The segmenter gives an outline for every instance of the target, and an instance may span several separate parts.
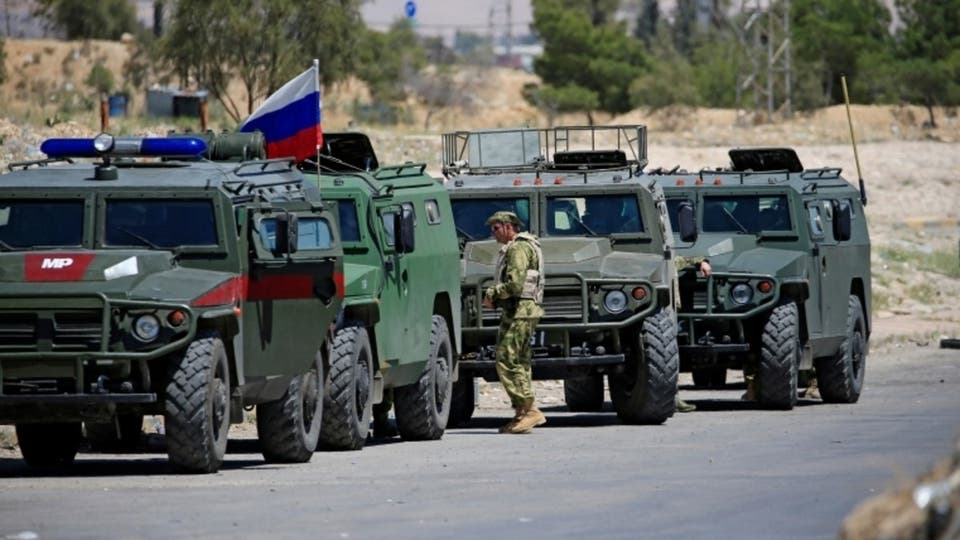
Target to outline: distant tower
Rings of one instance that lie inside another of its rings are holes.
[[[767,2],[760,0],[742,0],[740,11],[745,17],[743,24],[734,27],[742,49],[737,78],[736,99],[739,110],[765,111],[767,119],[771,120],[778,115],[786,119],[792,117],[792,76],[790,22],[790,0],[779,2]]]

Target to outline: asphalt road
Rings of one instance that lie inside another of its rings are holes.
[[[131,455],[81,454],[72,469],[38,473],[14,458],[0,459],[0,538],[388,538],[393,540],[436,538],[834,538],[842,519],[858,502],[926,469],[947,454],[960,429],[960,351],[910,345],[870,354],[866,387],[858,405],[828,405],[805,399],[791,412],[760,410],[738,400],[742,390],[731,384],[727,390],[710,392],[683,389],[683,395],[698,405],[698,412],[676,416],[661,426],[622,426],[612,414],[571,414],[559,407],[546,410],[550,423],[526,436],[497,435],[496,428],[508,411],[482,410],[470,428],[451,430],[438,442],[370,444],[360,452],[316,453],[309,465],[264,465],[254,440],[232,439],[224,470],[212,476],[169,475],[164,454],[147,452]]]

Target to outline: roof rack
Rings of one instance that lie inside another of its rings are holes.
[[[593,171],[634,169],[638,172],[647,165],[647,128],[643,124],[584,126],[578,125],[549,128],[515,128],[449,132],[443,135],[443,174],[448,177],[460,174],[491,174],[512,172],[567,171]]]

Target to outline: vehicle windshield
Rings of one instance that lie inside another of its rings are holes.
[[[497,211],[510,211],[515,213],[522,222],[521,230],[529,230],[530,208],[529,198],[488,198],[484,199],[456,199],[451,202],[458,236],[470,240],[485,239],[491,236],[490,227],[486,224],[486,220]]]
[[[207,200],[155,199],[143,200],[107,199],[105,221],[104,244],[111,246],[143,246],[158,249],[186,246],[203,246],[218,245],[215,216],[212,201]]]
[[[82,245],[83,235],[84,203],[82,199],[70,200],[40,200],[0,199],[0,249],[43,247],[75,247]]]
[[[644,229],[636,196],[632,194],[608,194],[603,195],[569,196],[551,197],[547,198],[546,234],[556,236],[591,235],[605,235],[621,233],[643,233]]]
[[[704,198],[702,228],[703,232],[728,232],[746,234],[755,234],[761,231],[791,231],[792,227],[786,195],[743,195],[741,196],[710,196]]]

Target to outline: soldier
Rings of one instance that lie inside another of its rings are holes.
[[[498,307],[501,311],[501,321],[498,332],[496,351],[496,367],[500,381],[510,398],[516,414],[510,422],[500,428],[500,433],[529,433],[533,427],[544,424],[547,420],[536,405],[532,388],[531,357],[530,340],[537,323],[544,313],[542,306],[544,282],[543,275],[543,258],[538,238],[531,233],[518,231],[522,224],[515,213],[507,211],[497,211],[486,221],[497,241],[501,244],[495,271],[495,284],[485,290],[483,301],[484,307]]]
[[[693,265],[704,277],[710,277],[712,270],[708,260],[702,257],[693,257],[677,256],[673,259],[678,273],[682,269]],[[676,401],[676,411],[682,413],[692,412],[696,410],[696,406],[681,399],[678,394]],[[679,290],[674,290],[677,307],[680,305],[680,299]]]

